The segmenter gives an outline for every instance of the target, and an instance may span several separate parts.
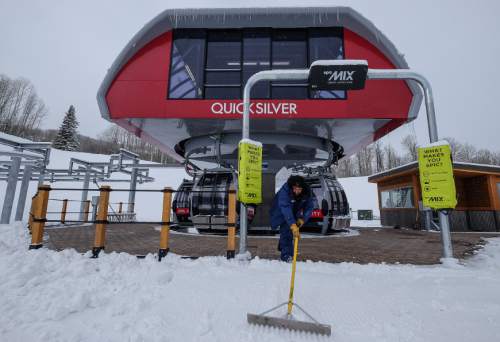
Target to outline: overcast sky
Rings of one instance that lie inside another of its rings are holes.
[[[432,83],[436,101],[436,110],[440,137],[452,136],[480,147],[500,150],[500,112],[498,108],[500,71],[499,65],[500,57],[500,1],[421,0],[417,1],[383,0],[348,1],[260,0],[215,0],[211,1],[193,0],[172,1],[102,0],[71,1],[53,0],[0,0],[0,72],[12,78],[23,77],[32,81],[41,97],[50,108],[50,114],[43,124],[43,128],[58,128],[66,109],[72,104],[76,107],[82,135],[96,136],[111,124],[100,117],[96,101],[96,92],[108,68],[125,45],[139,29],[164,9],[180,7],[228,7],[308,5],[349,5],[374,23],[395,45],[404,55],[411,68],[424,74]],[[406,126],[391,134],[388,140],[398,142],[401,136],[416,130],[420,143],[425,143],[427,138],[425,111],[421,111],[415,123]]]

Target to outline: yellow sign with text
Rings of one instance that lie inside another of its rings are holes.
[[[455,184],[453,174],[453,167],[451,157],[451,149],[449,145],[444,144],[442,145],[418,148],[418,159],[422,198],[424,206],[434,209],[452,209],[456,207],[457,201]]]
[[[238,198],[240,202],[248,204],[260,204],[262,201],[262,144],[246,139],[239,142],[238,149]]]

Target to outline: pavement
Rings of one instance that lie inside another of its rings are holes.
[[[351,228],[350,232],[325,236],[303,235],[299,243],[299,251],[298,260],[322,261],[336,263],[340,262],[373,263],[393,263],[424,265],[439,263],[442,253],[440,233],[404,229],[382,228]],[[158,226],[143,224],[111,224],[106,227],[106,243],[105,252],[124,252],[140,256],[158,252],[160,234]],[[171,231],[170,238],[170,252],[187,257],[226,256],[227,237],[222,235],[190,234]],[[94,225],[45,228],[46,239],[45,244],[48,248],[58,251],[69,248],[73,248],[83,253],[92,249],[95,230]],[[459,259],[465,259],[485,244],[484,238],[500,236],[500,234],[482,233],[458,233],[452,233],[454,256]],[[279,259],[279,254],[277,250],[278,236],[248,236],[248,249],[253,256],[269,259]],[[237,238],[236,247],[239,243]]]

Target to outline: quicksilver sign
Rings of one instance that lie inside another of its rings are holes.
[[[249,109],[251,114],[264,115],[290,115],[297,114],[297,103],[283,102],[274,103],[272,102],[252,102]],[[213,114],[217,114],[221,115],[228,114],[243,114],[244,108],[244,103],[224,102],[216,102],[211,105],[210,109]]]
[[[314,62],[311,66],[309,76],[309,85],[312,90],[359,90],[364,88],[368,69],[367,61],[357,60],[333,60],[331,61],[322,61]]]

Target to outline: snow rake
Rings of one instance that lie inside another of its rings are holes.
[[[249,324],[253,324],[274,327],[291,330],[309,332],[317,334],[331,336],[331,325],[321,324],[302,308],[298,304],[293,302],[294,286],[296,266],[296,262],[298,247],[298,237],[294,237],[294,251],[292,265],[292,270],[289,297],[288,301],[278,305],[260,314],[255,314],[247,313],[247,320]],[[292,309],[294,305],[311,320],[309,321],[302,321],[296,320],[292,314]],[[287,313],[282,317],[278,317],[268,316],[268,314],[286,305],[287,307]]]

